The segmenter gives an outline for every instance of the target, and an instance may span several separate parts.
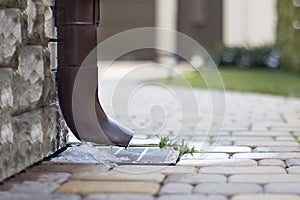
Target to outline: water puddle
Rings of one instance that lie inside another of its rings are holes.
[[[179,152],[172,149],[161,149],[157,147],[129,146],[125,148],[124,147],[110,146],[99,146],[93,145],[89,143],[80,143],[78,144],[73,144],[63,152],[58,155],[58,156],[51,158],[50,162],[67,163],[95,163],[106,164],[110,165],[111,163],[122,164],[141,164],[162,165],[166,165],[175,164],[179,156]]]

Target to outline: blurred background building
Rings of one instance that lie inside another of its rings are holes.
[[[223,12],[224,10],[223,19],[223,41],[226,46],[241,46],[254,47],[266,45],[271,45],[275,44],[276,38],[276,22],[277,24],[276,0],[245,0],[241,1],[237,0],[223,0]]]
[[[257,0],[195,0],[127,0],[101,0],[101,27],[99,35],[101,41],[113,35],[128,29],[143,27],[151,27],[155,26],[177,30],[188,35],[201,44],[204,48],[210,52],[218,51],[225,45],[230,47],[237,46],[257,46],[274,44],[276,39],[276,23],[277,19],[276,8],[276,0],[265,0],[263,1]],[[145,50],[133,53],[124,57],[126,59],[153,59],[158,55],[152,50]],[[165,41],[157,35],[157,42],[167,42],[172,49],[181,48],[177,45],[176,38],[169,38]]]

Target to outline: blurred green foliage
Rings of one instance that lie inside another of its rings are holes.
[[[278,0],[277,3],[278,18],[277,31],[277,46],[280,51],[281,56],[280,59],[281,67],[288,70],[293,71],[300,72],[300,30],[295,28],[298,21],[300,24],[300,7],[295,6],[293,2],[298,2],[291,0]]]
[[[235,66],[245,68],[255,67],[268,68],[278,68],[279,66],[279,59],[280,55],[279,50],[272,46],[263,46],[261,47],[250,48],[242,47],[224,47],[221,53],[214,58],[214,59],[218,65],[225,66]]]

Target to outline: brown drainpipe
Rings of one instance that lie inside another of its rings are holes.
[[[58,57],[58,68],[57,72],[58,90],[59,103],[64,117],[70,129],[78,139],[96,143],[123,146],[127,146],[135,133],[110,119],[105,113],[99,101],[97,90],[89,92],[90,96],[86,98],[92,100],[78,105],[82,110],[82,118],[78,119],[84,124],[83,132],[78,130],[77,121],[74,120],[76,114],[72,106],[74,102],[79,102],[74,99],[73,91],[75,81],[78,75],[79,68],[86,57],[97,45],[97,30],[99,23],[100,9],[99,0],[56,0],[55,5],[55,10],[57,33],[58,43],[57,47]],[[95,69],[93,73],[88,76],[88,82],[93,82],[97,84],[98,80],[97,69],[97,56],[95,55],[89,65]],[[102,128],[95,131],[95,123],[93,124],[87,117],[91,115],[87,106],[92,107],[89,105],[94,105],[93,110],[95,107],[97,126]]]

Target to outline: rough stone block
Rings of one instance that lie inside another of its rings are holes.
[[[26,14],[27,30],[26,29],[27,35],[27,42],[31,44],[46,44],[47,42],[45,38],[45,20],[44,16],[45,10],[45,6],[37,3],[36,1],[32,0],[27,0],[27,6],[25,10]]]
[[[50,70],[56,70],[58,65],[57,62],[57,43],[55,42],[50,42],[48,45],[48,46],[50,53]]]
[[[53,0],[36,0],[37,3],[40,4],[48,6],[54,6],[55,1]]]
[[[12,117],[5,117],[1,116],[0,128],[1,132],[0,143],[1,141],[1,157],[0,162],[2,171],[0,179],[8,177],[39,161],[44,157],[57,150],[57,134],[55,112],[47,110],[51,108],[44,108],[25,113],[21,115]]]
[[[13,103],[12,83],[12,69],[6,68],[7,69],[1,68],[0,69],[0,115],[4,113],[10,113],[12,109]]]
[[[48,48],[48,38],[55,37],[53,17],[53,13],[51,8],[54,4],[54,0],[0,0],[0,121],[0,181],[22,170],[52,153],[65,144],[66,127],[61,114],[58,114],[58,107],[47,107],[52,103],[56,101],[55,96],[55,74],[51,73],[50,60],[50,52]]]
[[[43,158],[43,151],[42,146],[44,142],[43,139],[43,113],[41,109],[25,113],[21,115],[14,117],[13,119],[14,141],[14,149],[16,149],[16,154],[10,158],[23,162],[17,162],[22,165],[17,169],[21,170],[22,166],[27,166],[33,163],[38,161]]]
[[[54,24],[55,22],[52,10],[50,6],[45,6],[44,9],[44,22],[45,20],[44,25],[44,34],[46,38],[57,38],[55,24]]]
[[[9,167],[9,156],[8,156],[13,149],[12,150],[13,144],[13,136],[12,125],[10,116],[2,116],[4,115],[0,116],[0,167],[1,165],[0,172],[0,180],[2,180],[7,174],[7,170]]]
[[[48,41],[48,38],[56,38],[56,34],[54,26],[54,21],[53,12],[50,6],[53,6],[54,2],[51,0],[27,0],[27,5],[25,9],[27,16],[26,14],[25,20],[27,24],[27,28],[26,32],[27,34],[26,39],[28,43],[33,44],[40,44],[47,45]]]
[[[19,61],[19,66],[17,71],[14,75],[13,87],[14,97],[14,112],[18,113],[33,109],[38,107],[42,105],[42,98],[44,85],[43,83],[45,79],[45,74],[43,52],[43,47],[35,45],[30,45],[22,48],[20,52]]]
[[[19,47],[22,42],[22,36],[20,10],[18,9],[0,9],[0,41],[0,66],[8,66],[10,65],[17,66],[17,54]],[[0,4],[1,6],[2,2],[2,0]]]
[[[45,70],[45,79],[43,83],[43,88],[42,101],[42,105],[44,106],[48,106],[55,103],[57,100],[56,92],[55,88],[56,86],[55,79],[53,75],[46,75],[46,74],[50,74],[46,71],[50,71],[47,69]]]
[[[45,48],[47,47],[43,48],[43,54],[45,70],[45,79],[43,85],[43,104],[44,106],[48,106],[53,103],[57,101],[56,90],[56,73],[52,71],[51,70],[50,57],[50,53],[49,48]]]
[[[60,141],[58,141],[59,136],[61,136],[59,130],[59,128],[57,122],[57,114],[56,116],[57,108],[54,106],[50,106],[43,108],[43,121],[42,125],[43,131],[43,156],[49,156],[49,155],[57,150],[59,145],[60,145]]]
[[[1,0],[0,3],[0,8],[17,8],[24,9],[26,6],[26,0]]]
[[[1,115],[0,118],[0,145],[3,145],[7,143],[12,144],[13,142],[13,132],[12,127],[11,118],[8,114],[8,116],[4,115]]]

